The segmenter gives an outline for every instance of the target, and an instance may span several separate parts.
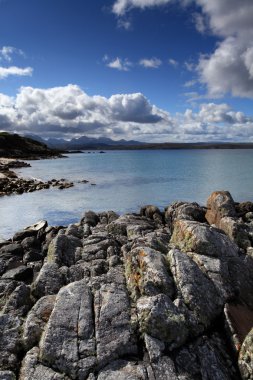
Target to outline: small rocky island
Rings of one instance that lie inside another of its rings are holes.
[[[87,211],[79,223],[63,227],[51,227],[44,221],[16,233],[10,241],[0,241],[0,380],[85,380],[224,380],[253,379],[253,202],[235,203],[228,192],[220,191],[210,195],[206,208],[194,203],[176,202],[167,207],[163,212],[154,206],[143,207],[138,214],[128,214],[120,216],[111,211],[98,214]]]

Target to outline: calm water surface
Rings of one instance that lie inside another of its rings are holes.
[[[61,191],[56,189],[46,190],[14,196],[0,198],[0,237],[10,237],[16,231],[41,219],[46,219],[50,225],[65,225],[79,220],[85,210],[91,210],[98,211],[113,210],[120,213],[138,210],[144,204],[154,204],[162,208],[176,200],[195,201],[204,205],[211,191],[225,189],[231,192],[235,200],[253,200],[253,150],[162,150],[160,151],[109,151],[105,154],[93,153],[74,154],[65,159],[51,160],[31,161],[32,167],[23,169],[18,172],[21,176],[39,178],[43,180],[66,178],[75,182],[75,187]],[[77,182],[83,179],[90,180],[89,184],[82,184]],[[95,182],[96,186],[90,184]]]

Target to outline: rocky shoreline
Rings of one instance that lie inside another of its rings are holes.
[[[19,168],[28,167],[32,166],[28,163],[23,161],[19,161],[14,159],[0,158],[0,197],[2,196],[16,194],[16,195],[46,189],[53,188],[57,188],[61,190],[69,188],[74,186],[74,182],[63,179],[52,179],[48,181],[43,181],[35,179],[29,179],[18,177],[14,170]],[[89,180],[82,180],[78,183],[89,183]],[[90,185],[95,185],[94,183]]]
[[[195,203],[175,202],[163,211],[154,206],[143,207],[138,214],[118,215],[112,211],[96,214],[92,211],[86,212],[80,222],[66,227],[50,227],[43,221],[15,234],[10,241],[0,241],[0,380],[85,380],[222,380],[253,379],[253,202],[235,203],[228,192],[213,192],[204,208]]]

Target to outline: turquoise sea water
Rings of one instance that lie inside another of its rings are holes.
[[[16,231],[41,219],[46,219],[50,225],[65,225],[79,220],[83,213],[88,210],[100,211],[111,210],[121,213],[131,211],[138,211],[143,204],[154,204],[162,208],[176,200],[196,201],[201,204],[205,204],[207,198],[213,190],[229,190],[236,201],[249,200],[253,201],[253,150],[161,150],[159,151],[109,151],[104,154],[96,153],[73,154],[64,159],[51,160],[31,161],[32,167],[19,170],[19,174],[25,177],[34,177],[44,180],[65,178],[75,182],[75,187],[61,191],[56,189],[40,191],[26,194],[0,198],[0,237],[11,237]],[[84,179],[90,180],[89,185],[76,182]],[[96,186],[90,185],[95,182]]]

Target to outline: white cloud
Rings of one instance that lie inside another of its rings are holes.
[[[231,93],[231,95],[252,98],[253,96],[253,66],[252,62],[253,54],[253,4],[252,0],[211,0],[195,0],[198,5],[202,7],[203,14],[208,18],[210,32],[223,38],[213,53],[208,56],[201,56],[199,62],[197,69],[199,73],[201,82],[207,85],[209,96],[222,96],[226,93]]]
[[[168,60],[168,62],[170,65],[175,67],[178,66],[178,62],[175,60],[171,58]]]
[[[181,0],[178,2],[182,7],[194,2],[199,7],[200,11],[193,14],[197,30],[202,34],[206,32],[211,33],[217,36],[221,39],[219,44],[211,54],[207,56],[201,56],[197,66],[189,62],[184,63],[188,71],[198,70],[200,81],[208,88],[208,94],[212,97],[224,96],[227,92],[235,96],[253,98],[253,0]],[[115,0],[113,7],[113,11],[116,16],[120,18],[133,8],[143,9],[152,7],[165,5],[171,3],[176,3],[176,0]]]
[[[146,68],[158,68],[162,65],[162,61],[160,59],[153,57],[155,58],[149,58],[151,59],[146,58],[142,59],[139,61],[139,65],[140,65]]]
[[[120,71],[129,71],[129,70],[132,65],[132,64],[128,59],[124,59],[124,60],[118,57],[117,58],[108,63],[107,64],[106,66],[110,68],[119,70]]]
[[[9,66],[11,67],[0,67],[0,79],[4,79],[10,76],[31,76],[33,72],[33,69],[30,67],[22,68],[14,66]]]
[[[117,16],[121,16],[123,15],[128,11],[133,8],[137,8],[144,9],[149,7],[158,6],[164,5],[170,2],[172,0],[116,0],[113,6],[113,14],[114,12]]]
[[[184,87],[189,88],[189,87],[193,87],[197,82],[196,80],[191,80],[189,81],[188,81],[184,83]]]
[[[14,48],[16,47],[8,46],[3,46],[0,50],[0,61],[3,60],[10,62],[12,61],[12,58],[13,54],[17,54],[23,56],[24,56],[24,52],[20,49]]]
[[[200,107],[197,113],[188,108],[184,113],[173,116],[166,111],[152,105],[142,93],[128,94],[116,94],[108,98],[100,96],[89,96],[76,85],[67,85],[69,86],[43,89],[28,87],[22,87],[16,97],[10,97],[0,93],[0,129],[20,133],[32,133],[47,137],[53,136],[69,138],[82,135],[95,136],[104,136],[116,139],[123,138],[144,141],[202,141],[217,140],[224,141],[228,139],[239,140],[252,140],[253,130],[253,119],[233,110],[226,104],[204,103]]]

